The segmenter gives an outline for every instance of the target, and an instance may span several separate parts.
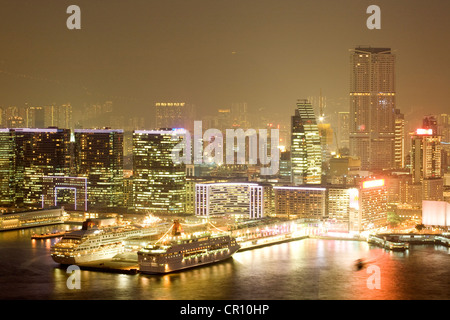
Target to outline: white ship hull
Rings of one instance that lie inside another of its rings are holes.
[[[115,229],[112,231],[89,229],[91,230],[78,230],[64,235],[60,242],[56,243],[51,249],[51,256],[56,263],[65,264],[82,264],[100,260],[112,259],[116,255],[124,252],[124,241],[131,237],[142,237],[158,233],[156,229],[131,229],[123,230]]]
[[[77,255],[52,255],[53,260],[56,262],[64,265],[81,264],[87,263],[100,260],[111,259],[116,255],[124,252],[124,246],[119,246],[119,247],[106,250],[99,251]]]

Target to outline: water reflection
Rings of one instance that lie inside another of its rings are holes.
[[[175,299],[179,300],[188,299],[198,300],[209,299],[267,299],[271,300],[324,299],[381,299],[385,300],[402,299],[450,299],[450,270],[448,266],[450,262],[449,248],[429,245],[413,246],[407,252],[391,252],[362,242],[307,239],[237,253],[230,259],[219,263],[164,275],[150,275],[140,274],[134,275],[116,274],[81,270],[81,290],[70,290],[67,286],[67,280],[70,276],[65,269],[54,263],[49,254],[50,246],[59,239],[31,241],[31,234],[48,232],[41,228],[0,233],[0,273],[1,299],[147,299],[160,300]],[[374,274],[367,267],[355,272],[354,261],[361,258],[366,259],[379,271],[380,289],[370,289]],[[61,225],[54,228],[59,231]]]

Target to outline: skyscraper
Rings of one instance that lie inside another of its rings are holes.
[[[351,73],[350,90],[350,155],[360,157],[362,170],[378,170],[394,168],[395,164],[394,148],[395,144],[395,116],[396,98],[395,75],[395,57],[390,48],[365,48],[359,47],[351,51],[350,60]]]
[[[395,164],[395,168],[405,168],[405,121],[404,116],[399,109],[395,109],[395,146],[394,150]]]
[[[137,130],[133,132],[133,182],[134,204],[136,210],[159,214],[181,214],[185,212],[185,200],[186,194],[185,190],[186,178],[185,164],[175,164],[172,159],[172,152],[177,146],[185,130],[167,129],[160,130]]]
[[[422,184],[422,200],[434,200],[438,201],[443,199],[443,180],[441,166],[441,137],[434,133],[433,129],[429,128],[419,128],[411,136],[411,166],[412,182],[416,184]],[[426,125],[427,121],[424,121],[424,125]]]
[[[8,129],[0,129],[0,196],[0,205],[5,206],[10,206],[16,204],[16,198],[19,190],[16,190],[16,182],[18,177],[15,176],[16,151],[15,138],[15,132]]]
[[[296,185],[307,184],[320,184],[322,172],[322,160],[321,143],[318,126],[312,105],[308,100],[298,100],[294,116],[292,116],[291,137],[291,182]]]
[[[344,151],[349,148],[349,112],[339,112],[338,115],[338,126],[337,130],[338,142],[337,140],[338,153],[343,153],[342,151]],[[342,149],[340,152],[339,149]]]
[[[78,176],[87,177],[88,193],[89,207],[117,207],[123,205],[123,130],[99,129],[92,130],[86,129],[74,129],[75,140],[74,153],[77,172]]]
[[[0,130],[0,159],[2,175],[0,190],[2,188],[2,201],[12,205],[20,205],[40,207],[42,198],[43,180],[43,176],[66,176],[70,174],[70,130],[53,128],[43,129],[15,128],[17,129],[4,129]],[[4,190],[6,197],[3,197]],[[9,182],[9,186],[5,185]]]
[[[441,169],[441,137],[433,133],[433,129],[420,128],[411,134],[411,172],[413,180],[413,183],[418,183],[423,181],[423,179],[438,178],[442,178]]]

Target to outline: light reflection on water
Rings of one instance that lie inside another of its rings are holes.
[[[131,275],[107,273],[81,270],[81,290],[69,290],[66,284],[69,274],[50,258],[50,247],[59,239],[39,240],[32,241],[30,237],[32,233],[43,233],[62,228],[58,226],[0,233],[0,299],[111,299],[194,300],[234,299],[239,300],[266,299],[270,300],[337,299],[382,299],[386,300],[401,299],[450,299],[450,268],[448,268],[450,261],[449,249],[441,246],[419,245],[412,246],[409,252],[390,252],[370,245],[364,242],[308,239],[270,246],[236,253],[233,258],[216,264],[163,275]],[[372,274],[368,274],[366,269],[355,271],[353,262],[360,258],[364,258],[380,269],[380,289],[369,289],[367,283]]]

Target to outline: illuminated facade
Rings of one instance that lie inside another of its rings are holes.
[[[413,183],[422,184],[422,200],[433,200],[438,201],[443,200],[443,185],[441,143],[441,137],[435,133],[436,125],[434,129],[427,126],[426,128],[420,128],[416,130],[416,132],[411,134],[411,171]]]
[[[43,129],[15,128],[17,129],[0,129],[0,145],[0,160],[4,166],[1,170],[5,173],[1,180],[1,187],[5,192],[5,197],[2,192],[2,201],[14,205],[18,206],[22,205],[34,207],[41,207],[43,183],[42,177],[47,176],[69,176],[71,172],[70,159],[70,130],[53,128]],[[6,180],[10,183],[8,187],[6,185]],[[8,164],[5,163],[8,158]]]
[[[185,164],[174,164],[171,154],[172,150],[176,150],[178,144],[185,131],[181,129],[165,129],[163,130],[137,130],[133,132],[133,192],[134,206],[136,210],[159,214],[180,214],[185,213],[185,204],[186,192],[185,188],[186,180]]]
[[[322,176],[322,152],[320,135],[313,108],[311,103],[306,100],[301,100],[297,103],[297,107],[295,114],[292,118],[291,137],[291,180],[294,185],[313,184],[320,184]]]
[[[326,201],[326,188],[308,187],[273,187],[274,195],[275,215],[279,217],[284,217],[290,219],[299,219],[301,218],[311,220],[320,220],[325,217]]]
[[[362,162],[362,170],[377,170],[395,168],[394,150],[395,146],[395,113],[396,99],[395,76],[395,57],[390,48],[365,48],[359,47],[351,51],[350,60],[351,75],[350,88],[350,135],[349,139],[350,149],[350,155],[359,157]]]
[[[17,185],[17,179],[20,177],[16,177],[16,155],[15,136],[15,132],[11,130],[7,129],[0,129],[0,195],[1,193],[0,202],[1,206],[10,206],[16,204],[17,200],[16,198],[20,190],[16,189]]]
[[[362,182],[359,191],[359,219],[358,224],[359,226],[358,231],[364,231],[385,226],[387,222],[387,189],[384,178],[377,180],[371,180]]]
[[[442,178],[441,165],[441,137],[437,135],[433,132],[433,129],[420,128],[416,130],[416,132],[411,134],[411,173],[413,177],[413,182],[418,183],[423,181],[423,179],[438,178]]]
[[[195,211],[196,215],[200,216],[231,215],[237,218],[247,218],[251,219],[260,218],[269,215],[271,206],[270,187],[261,184],[253,183],[198,183],[195,187]]]
[[[48,208],[60,206],[64,206],[64,210],[79,211],[88,211],[88,187],[87,178],[81,177],[70,177],[46,176],[42,177],[43,185],[41,203],[41,208]]]
[[[123,206],[123,141],[123,130],[99,129],[74,129],[75,143],[74,152],[77,172],[78,176],[87,178],[88,188],[88,197],[90,207],[114,207]]]
[[[405,121],[404,116],[399,109],[395,109],[395,145],[394,149],[395,167],[398,168],[405,168]]]
[[[273,187],[274,193],[275,215],[279,217],[283,217],[291,219],[302,219],[327,222],[327,229],[342,232],[359,232],[373,229],[386,225],[387,220],[387,190],[383,179],[362,182],[360,185],[346,187],[337,185],[302,187],[294,187],[280,186]]]
[[[429,226],[435,226],[446,227],[450,226],[450,203],[443,201],[423,201],[422,210],[422,224]]]

